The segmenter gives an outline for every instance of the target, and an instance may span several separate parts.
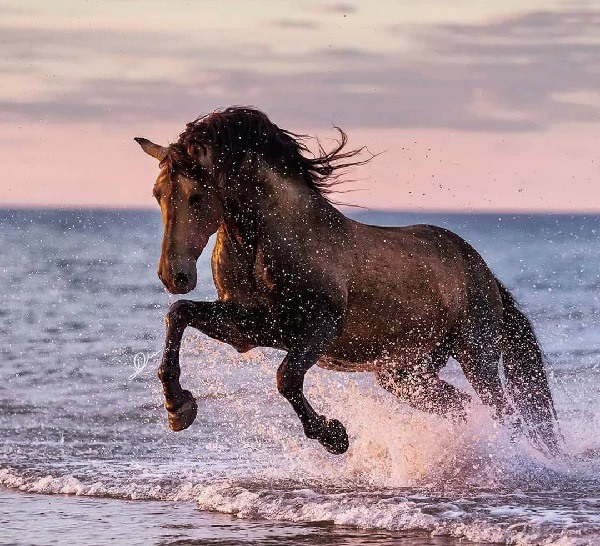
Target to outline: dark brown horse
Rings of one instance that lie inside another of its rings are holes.
[[[314,364],[337,371],[374,371],[381,385],[415,408],[440,414],[461,415],[469,396],[438,377],[450,356],[456,359],[482,402],[492,407],[499,420],[517,412],[529,436],[555,453],[557,446],[553,403],[546,377],[542,354],[530,323],[472,246],[453,233],[435,226],[375,227],[352,221],[335,208],[326,197],[338,170],[360,162],[352,160],[361,150],[345,151],[346,136],[340,129],[341,139],[334,150],[311,157],[302,137],[276,127],[262,112],[246,107],[231,107],[191,121],[176,143],[166,147],[136,137],[144,151],[160,161],[161,170],[153,190],[162,212],[164,232],[158,275],[170,293],[188,294],[196,285],[196,262],[212,234],[217,233],[211,266],[219,300],[213,302],[177,301],[168,310],[165,352],[159,369],[171,430],[187,429],[197,416],[197,405],[191,393],[180,386],[179,352],[183,331],[190,326],[243,352],[260,345],[288,351],[277,372],[277,389],[290,403],[300,419],[307,437],[318,440],[330,453],[340,454],[348,449],[348,437],[342,423],[317,414],[303,395],[304,376]],[[501,355],[506,385],[501,381]]]

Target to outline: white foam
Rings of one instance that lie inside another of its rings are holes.
[[[314,492],[298,491],[249,490],[234,484],[223,483],[202,488],[196,498],[200,507],[206,510],[215,510],[245,518],[263,518],[273,520],[299,522],[332,522],[339,525],[349,525],[367,529],[372,528],[395,530],[423,530],[435,535],[446,535],[481,542],[494,542],[524,545],[542,544],[587,545],[597,544],[600,540],[600,522],[597,516],[577,522],[567,521],[550,510],[540,513],[528,508],[513,509],[509,519],[494,517],[493,513],[484,509],[479,513],[474,513],[469,502],[464,499],[454,503],[442,503],[412,495],[392,495],[380,492],[366,494],[318,494]]]
[[[408,492],[404,495],[393,494],[388,491],[375,491],[359,493],[322,493],[309,489],[261,489],[251,490],[232,481],[209,484],[185,482],[169,487],[162,487],[132,480],[118,484],[101,482],[85,483],[70,475],[28,478],[8,469],[0,469],[0,481],[3,485],[31,492],[99,496],[111,496],[130,499],[195,500],[201,509],[231,514],[241,518],[261,518],[278,521],[301,522],[331,522],[338,525],[348,525],[366,529],[411,530],[426,531],[433,535],[445,535],[477,542],[494,542],[521,545],[591,546],[600,542],[600,516],[579,517],[577,522],[555,510],[544,509],[538,512],[526,507],[519,508],[504,506],[494,509],[472,512],[472,501],[463,498],[453,502],[444,502]]]

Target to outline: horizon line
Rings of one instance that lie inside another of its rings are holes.
[[[365,212],[376,213],[417,214],[466,215],[520,215],[559,216],[577,215],[584,216],[600,216],[600,209],[566,209],[562,210],[550,209],[489,209],[485,208],[471,209],[450,208],[446,209],[436,208],[386,208],[355,206],[339,206],[333,205],[345,214]],[[106,205],[69,204],[61,205],[17,204],[0,204],[0,211],[18,211],[91,212],[154,212],[160,215],[160,210],[156,207],[129,205],[124,206]]]

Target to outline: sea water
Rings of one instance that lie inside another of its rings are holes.
[[[336,373],[314,368],[307,376],[306,394],[318,412],[345,423],[350,437],[350,450],[340,457],[327,454],[319,444],[304,437],[300,423],[288,403],[277,394],[275,372],[283,352],[258,348],[244,355],[191,329],[185,334],[182,351],[182,384],[196,395],[199,407],[196,423],[182,433],[169,432],[156,370],[163,339],[165,311],[177,297],[166,294],[156,275],[161,235],[160,216],[148,211],[51,211],[5,210],[0,213],[0,485],[25,495],[7,492],[2,522],[16,537],[12,519],[31,510],[11,510],[6,506],[34,507],[42,492],[59,501],[61,494],[83,496],[69,501],[64,513],[80,513],[87,501],[124,519],[156,500],[172,521],[202,521],[216,511],[250,525],[276,525],[283,544],[298,525],[327,525],[333,536],[351,528],[360,545],[402,532],[406,544],[430,544],[410,536],[429,537],[444,545],[451,537],[475,542],[574,546],[600,543],[600,216],[538,215],[448,215],[360,212],[352,215],[361,221],[379,225],[434,224],[451,229],[470,242],[524,307],[533,322],[549,361],[549,375],[567,456],[550,459],[494,422],[485,406],[473,402],[463,424],[414,410],[378,387],[371,375]],[[207,250],[198,263],[198,288],[185,298],[211,300],[215,295]],[[469,391],[458,365],[451,360],[443,373],[448,380]],[[134,501],[110,510],[111,498]],[[178,508],[183,504],[195,507],[191,514]]]

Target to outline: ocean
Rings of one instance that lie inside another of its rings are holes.
[[[208,544],[214,545],[343,544],[453,545],[457,543],[580,546],[600,543],[600,215],[427,214],[359,211],[351,214],[360,221],[379,225],[434,224],[449,228],[470,242],[520,301],[533,322],[548,359],[550,378],[567,456],[549,459],[493,421],[486,407],[473,402],[463,424],[415,411],[378,387],[371,374],[343,374],[313,368],[309,373],[305,392],[318,411],[347,425],[351,449],[341,457],[327,454],[317,442],[307,440],[291,407],[276,393],[275,372],[283,352],[256,348],[245,355],[189,329],[182,350],[182,384],[198,397],[198,420],[186,432],[169,432],[156,370],[162,345],[166,309],[177,297],[166,294],[156,274],[162,231],[158,213],[148,211],[8,210],[0,210],[0,438],[0,544]],[[198,263],[198,288],[185,298],[214,299],[208,248]],[[457,364],[451,360],[443,377],[469,390]]]

